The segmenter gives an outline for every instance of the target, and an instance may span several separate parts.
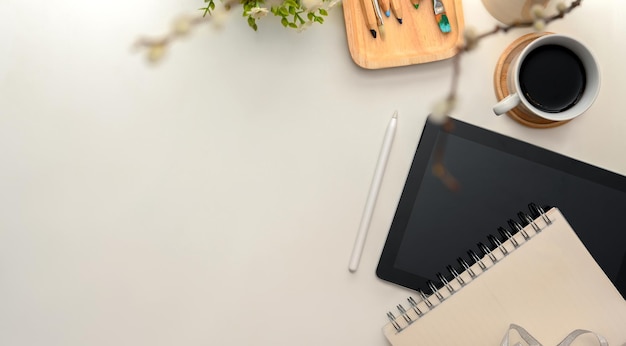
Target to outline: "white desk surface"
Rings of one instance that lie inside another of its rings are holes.
[[[255,34],[237,14],[220,33],[206,27],[176,44],[159,67],[150,66],[129,48],[140,35],[164,33],[171,18],[201,7],[201,1],[112,0],[104,2],[3,0],[0,4],[0,345],[353,345],[370,346],[387,345],[381,331],[387,312],[412,293],[377,279],[374,273],[427,113],[449,88],[451,61],[372,71],[359,68],[349,57],[341,7],[332,11],[326,23],[299,34],[282,28],[276,21],[263,21]],[[620,0],[587,1],[566,19],[547,28],[551,31],[573,35],[589,45],[601,63],[602,90],[591,110],[565,126],[547,130],[525,128],[507,117],[494,117],[490,108],[495,101],[491,78],[497,58],[511,41],[530,30],[521,30],[483,40],[478,50],[463,57],[457,118],[626,175],[626,116],[618,104],[624,100],[626,3]],[[347,265],[385,129],[393,110],[399,110],[398,129],[358,273],[349,274]],[[466,24],[485,31],[496,24],[478,0],[464,1]]]

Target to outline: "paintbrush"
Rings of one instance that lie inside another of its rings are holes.
[[[379,2],[378,0],[372,0],[372,4],[374,9],[377,21],[379,33],[382,40],[385,38],[385,33],[383,19]]]
[[[440,0],[433,0],[434,6],[434,12],[436,20],[436,21],[440,29],[443,33],[448,33],[451,31],[451,27],[443,4]]]

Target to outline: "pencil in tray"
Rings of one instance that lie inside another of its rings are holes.
[[[379,0],[380,8],[382,10],[386,17],[390,17],[391,14],[390,9],[390,0]]]
[[[370,32],[373,38],[377,38],[377,30],[376,32],[377,25],[377,21],[372,1],[370,0],[361,0],[361,4],[362,4],[365,21],[367,28]]]
[[[399,23],[402,24],[403,22],[403,14],[402,7],[399,1],[401,0],[390,0],[390,3],[391,11],[394,15]]]

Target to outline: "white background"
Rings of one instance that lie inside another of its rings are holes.
[[[378,280],[373,274],[428,112],[449,88],[451,61],[379,70],[363,70],[353,63],[348,50],[341,7],[332,11],[324,26],[317,25],[300,34],[282,28],[275,19],[261,21],[258,33],[251,30],[237,13],[221,32],[205,25],[188,38],[174,43],[161,65],[151,66],[131,47],[140,36],[163,34],[175,16],[196,11],[202,1],[111,0],[104,2],[68,0],[44,1],[3,0],[0,4],[0,345],[386,345],[381,329],[387,312],[412,292]],[[493,70],[500,53],[517,37],[531,31],[524,29],[482,40],[479,49],[463,57],[459,104],[454,117],[626,175],[626,116],[623,111],[625,67],[626,3],[619,0],[587,1],[564,21],[548,26],[548,30],[576,37],[588,45],[601,64],[602,84],[600,95],[588,113],[563,126],[545,131],[523,127],[509,118],[493,116]],[[347,265],[385,129],[394,109],[399,111],[398,128],[358,273],[349,274]],[[465,0],[465,23],[483,32],[497,24],[478,0]]]

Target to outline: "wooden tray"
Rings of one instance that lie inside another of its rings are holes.
[[[349,49],[352,58],[357,65],[367,69],[376,69],[424,63],[446,59],[456,55],[456,47],[463,42],[464,19],[461,0],[442,0],[452,29],[450,33],[441,33],[435,18],[432,0],[421,0],[419,8],[415,9],[410,0],[398,0],[403,12],[403,24],[399,24],[393,14],[389,17],[383,16],[384,29],[385,33],[384,37],[373,38],[366,25],[363,13],[363,2],[372,0],[343,0],[343,9]]]

